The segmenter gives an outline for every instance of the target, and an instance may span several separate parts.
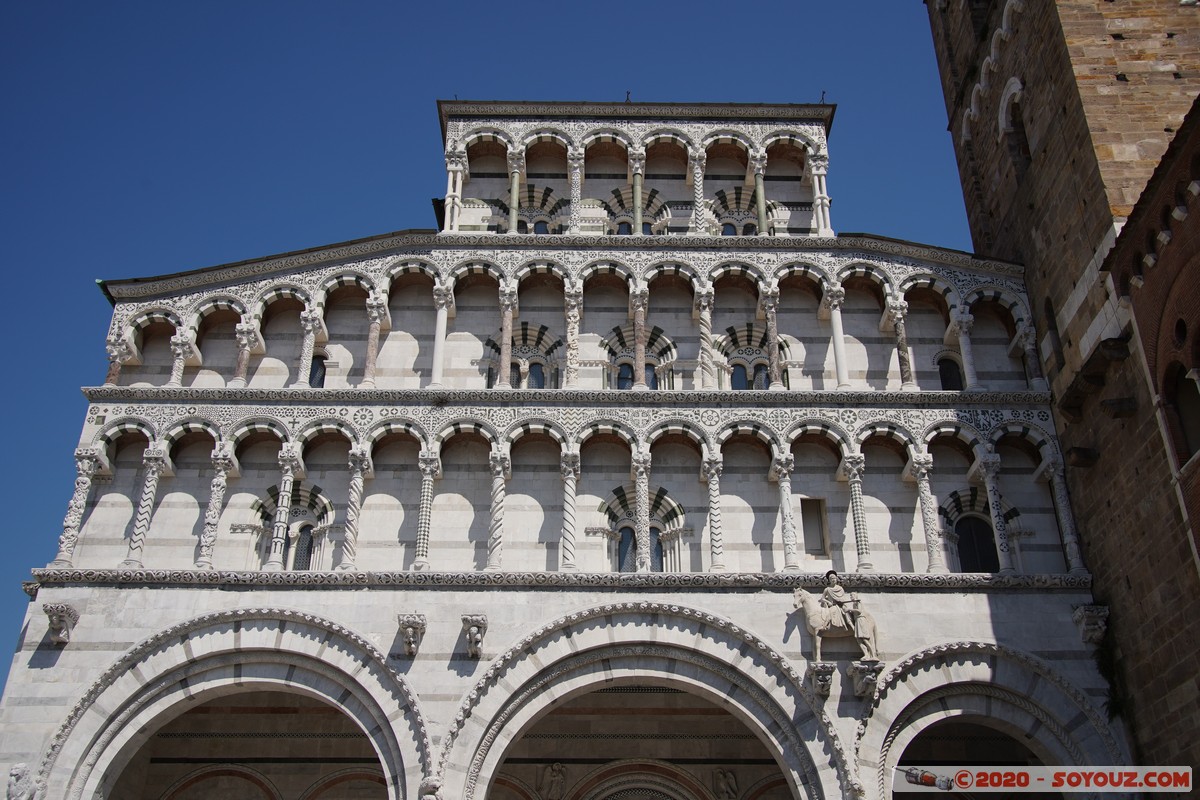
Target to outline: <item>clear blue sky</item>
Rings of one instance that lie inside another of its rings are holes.
[[[52,558],[74,478],[73,456],[86,406],[78,387],[102,383],[106,365],[103,344],[111,310],[93,280],[171,273],[435,223],[430,200],[446,186],[435,102],[438,98],[622,101],[629,90],[634,101],[817,102],[821,96],[838,106],[831,138],[830,188],[834,229],[874,233],[958,249],[971,249],[924,6],[919,0],[728,5],[709,2],[555,4],[227,1],[199,3],[7,2],[0,9],[0,96],[3,100],[0,250],[8,298],[1,320],[6,358],[3,558],[0,562],[0,648],[15,647],[27,603],[19,583]],[[0,656],[0,681],[8,674],[9,658]]]

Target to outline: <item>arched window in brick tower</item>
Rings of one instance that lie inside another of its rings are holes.
[[[1175,363],[1168,368],[1164,385],[1164,396],[1168,404],[1167,410],[1172,422],[1174,444],[1179,462],[1181,466],[1190,460],[1200,449],[1200,388],[1182,365]]]
[[[1004,128],[1004,141],[1013,163],[1016,176],[1018,182],[1022,181],[1027,173],[1032,161],[1032,155],[1023,117],[1022,110],[1021,94],[1019,93],[1008,102],[1006,110],[1006,118]]]

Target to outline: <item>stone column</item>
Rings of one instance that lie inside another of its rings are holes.
[[[371,467],[369,450],[362,446],[351,448],[348,460],[349,476],[348,503],[347,501],[345,534],[342,557],[337,569],[344,571],[357,570],[357,543],[365,483],[365,477]]]
[[[489,527],[487,571],[496,571],[501,569],[504,538],[503,518],[506,493],[506,482],[511,473],[511,463],[508,455],[494,448],[489,455],[489,467],[491,474],[490,520]]]
[[[814,194],[814,218],[819,236],[833,236],[830,211],[830,198],[827,191],[826,177],[828,170],[828,156],[823,154],[814,154],[809,156],[808,161]]]
[[[499,302],[501,313],[501,337],[498,369],[494,388],[501,389],[512,389],[510,378],[512,355],[512,340],[513,320],[517,305],[517,288],[510,286],[500,286]]]
[[[783,391],[785,387],[782,380],[782,374],[780,354],[780,344],[777,323],[777,310],[779,299],[779,291],[776,286],[772,286],[763,291],[760,301],[766,322],[768,346],[768,360],[770,384],[769,389],[773,391]]]
[[[1003,514],[998,483],[1001,460],[996,453],[988,453],[978,456],[977,460],[982,474],[986,490],[995,543],[997,551],[1000,574],[1011,574],[1015,572],[1012,560],[1006,524]]]
[[[642,195],[646,155],[644,150],[636,149],[631,149],[628,153],[629,168],[632,173],[633,193],[633,235],[638,236],[643,235],[643,206]]]
[[[364,364],[364,375],[359,387],[366,388],[374,388],[376,380],[377,362],[382,324],[388,312],[388,302],[387,297],[376,292],[372,292],[366,302],[366,310],[369,323],[367,345]]]
[[[905,301],[888,299],[886,310],[887,317],[895,334],[898,361],[902,384],[901,391],[918,391],[919,387],[916,381],[912,365],[912,359],[906,332],[906,317],[909,305]]]
[[[423,571],[429,569],[429,556],[433,492],[433,481],[442,476],[440,457],[422,451],[418,459],[418,465],[422,476],[415,556],[412,567],[413,571]]]
[[[133,350],[129,343],[122,337],[110,337],[106,343],[106,349],[109,365],[105,380],[105,385],[117,385],[123,363],[132,356]]]
[[[1024,322],[1017,332],[1016,339],[1024,353],[1024,359],[1029,377],[1030,389],[1034,391],[1048,391],[1048,384],[1043,372],[1036,342],[1036,330],[1032,324]]]
[[[700,381],[702,389],[717,389],[717,374],[714,361],[712,342],[712,314],[715,294],[712,285],[706,283],[697,290],[695,297],[695,308],[698,320],[699,334],[699,353]]]
[[[1078,534],[1070,505],[1063,463],[1059,458],[1055,457],[1046,461],[1046,476],[1049,481],[1061,533],[1063,546],[1069,572],[1073,574],[1085,574],[1087,570],[1083,562]]]
[[[630,292],[630,301],[634,314],[634,378],[633,391],[645,391],[649,389],[645,379],[647,334],[646,327],[646,315],[648,304],[648,289],[644,287],[637,287]]]
[[[583,294],[581,286],[571,284],[566,287],[564,298],[565,304],[564,308],[566,325],[564,388],[577,388],[579,376],[579,332],[583,306]]]
[[[573,149],[568,153],[567,160],[570,196],[570,205],[568,223],[568,234],[578,234],[580,230],[582,194],[582,186],[585,162],[585,155],[583,149]]]
[[[692,148],[689,152],[689,172],[692,180],[693,198],[693,213],[688,233],[694,235],[707,235],[706,222],[703,212],[705,208],[704,187],[704,175],[706,163],[706,151]]]
[[[865,469],[865,457],[861,454],[853,454],[843,457],[842,468],[849,484],[851,510],[854,530],[858,572],[872,572],[874,568],[871,558],[868,529],[866,519],[862,488],[862,482]]]
[[[135,515],[133,528],[130,538],[126,557],[118,567],[122,569],[143,569],[142,558],[145,540],[148,533],[160,478],[167,470],[166,451],[152,445],[143,452],[143,485]]]
[[[720,480],[723,470],[723,460],[718,457],[704,458],[701,467],[702,479],[707,482],[708,500],[708,515],[710,550],[710,572],[724,572],[727,568],[724,562],[723,537],[720,494]]]
[[[769,235],[768,227],[764,181],[765,171],[767,163],[767,155],[764,150],[751,155],[749,160],[750,166],[753,171],[755,186],[755,194],[758,228],[758,235],[763,236]]]
[[[576,537],[578,530],[576,500],[577,480],[579,475],[581,459],[579,453],[567,451],[560,455],[560,471],[563,482],[563,522],[561,536],[560,571],[569,572],[578,571],[575,552]]]
[[[297,367],[298,374],[296,379],[293,383],[293,387],[306,389],[310,387],[309,383],[315,346],[316,335],[322,323],[322,312],[318,309],[306,309],[300,313],[300,321],[303,337],[300,357]]]
[[[292,506],[294,481],[300,466],[300,457],[291,445],[284,445],[279,452],[278,461],[281,471],[281,477],[275,515],[272,528],[272,536],[267,561],[263,567],[264,571],[282,571],[285,567],[283,560],[285,542],[288,532],[291,504]]]
[[[649,572],[651,567],[650,547],[649,502],[649,479],[651,463],[651,455],[648,449],[636,452],[631,455],[631,464],[635,477],[635,522],[636,556],[636,571],[640,573]]]
[[[911,471],[916,481],[928,560],[927,573],[945,573],[947,569],[944,558],[940,523],[929,480],[933,470],[933,457],[927,453],[919,453],[911,456]]]
[[[963,367],[965,390],[980,390],[984,389],[977,378],[970,335],[973,325],[973,316],[968,312],[959,312],[952,317],[952,324],[957,337]]]
[[[73,564],[73,554],[77,544],[82,520],[90,493],[93,477],[100,464],[99,454],[91,448],[80,448],[75,451],[77,475],[73,494],[63,521],[63,530],[60,536],[58,552],[49,568],[71,568]]]
[[[509,150],[507,157],[508,168],[511,178],[509,198],[510,214],[508,234],[514,234],[518,233],[521,173],[525,170],[525,159],[523,151],[515,151]]]
[[[252,317],[246,316],[235,326],[235,334],[238,345],[238,353],[234,375],[229,384],[229,388],[240,388],[247,386],[250,359],[254,348],[259,338],[259,328],[257,323]]]
[[[210,496],[205,510],[203,527],[199,544],[199,551],[194,565],[196,569],[209,570],[213,568],[213,549],[217,537],[220,517],[224,504],[228,478],[234,467],[233,451],[229,443],[218,443],[212,452],[211,459],[213,474],[210,484]]]
[[[182,380],[187,358],[191,354],[192,342],[187,332],[178,332],[170,338],[170,347],[173,358],[170,377],[166,385],[170,387],[178,387],[182,385]]]
[[[828,311],[831,325],[831,333],[834,355],[838,389],[846,389],[850,388],[841,314],[841,308],[845,299],[845,292],[840,284],[831,284],[827,288],[822,298],[822,305]]]
[[[466,150],[457,150],[457,142],[452,140],[445,156],[448,178],[445,208],[445,231],[450,232],[457,232],[459,228],[459,221],[462,207],[461,196],[464,179],[468,164]]]
[[[436,312],[435,333],[432,356],[430,388],[441,388],[444,383],[444,355],[450,309],[454,304],[454,288],[438,281],[433,288],[433,295]]]
[[[800,567],[798,543],[792,504],[790,475],[794,468],[794,457],[790,454],[774,458],[770,475],[778,481],[782,536],[784,548],[784,571],[798,571]]]

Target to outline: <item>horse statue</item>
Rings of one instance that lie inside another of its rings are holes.
[[[806,626],[814,640],[814,661],[821,662],[822,637],[854,637],[860,646],[863,661],[878,661],[877,650],[877,629],[873,617],[861,608],[860,599],[856,593],[847,592],[840,584],[837,573],[831,570],[825,577],[829,584],[819,597],[798,588],[794,592],[794,607],[803,610]]]

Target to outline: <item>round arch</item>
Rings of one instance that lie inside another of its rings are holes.
[[[804,149],[810,155],[822,153],[822,144],[809,135],[797,129],[780,129],[767,134],[762,141],[762,146],[765,150],[775,144],[790,144]]]
[[[801,437],[807,435],[814,435],[828,440],[836,449],[841,458],[855,452],[849,433],[844,429],[828,420],[817,418],[797,420],[786,432],[784,438],[789,448]]]
[[[575,437],[576,449],[581,448],[584,443],[593,436],[599,434],[608,434],[617,436],[629,446],[632,452],[636,452],[638,448],[637,437],[634,431],[624,424],[613,420],[597,419],[582,427]]]
[[[723,129],[713,132],[704,138],[701,143],[701,148],[706,151],[713,146],[719,144],[735,144],[742,147],[748,156],[756,150],[749,136],[739,131],[731,129]]]
[[[581,141],[581,147],[586,150],[593,144],[609,142],[615,142],[624,147],[627,151],[633,147],[632,139],[624,132],[615,128],[600,128],[589,131],[582,136]]]
[[[508,133],[497,128],[482,126],[470,130],[464,133],[461,140],[462,149],[466,149],[479,142],[495,141],[505,145],[508,150],[513,150],[513,139]]]
[[[359,437],[350,425],[344,421],[336,418],[324,418],[309,422],[295,439],[302,450],[307,448],[310,443],[317,437],[324,434],[336,434],[344,438],[351,447],[359,444]]]
[[[415,421],[400,418],[383,420],[370,429],[362,439],[372,451],[383,438],[391,434],[405,434],[414,439],[422,450],[427,449],[429,440],[425,430]]]
[[[164,723],[201,700],[262,688],[293,691],[324,702],[350,716],[371,742],[386,775],[389,800],[403,797],[405,785],[416,785],[430,764],[430,740],[417,698],[403,677],[388,665],[386,655],[363,636],[317,615],[281,608],[218,611],[174,625],[138,643],[97,678],[52,739],[39,766],[37,781],[45,796],[76,799],[95,796],[114,781],[137,748]],[[324,642],[318,658],[312,642]]]
[[[436,265],[424,259],[414,258],[399,259],[386,269],[380,282],[381,287],[385,293],[390,293],[392,284],[396,278],[406,274],[419,273],[424,274],[436,283],[440,280],[440,274]]]
[[[941,276],[928,273],[919,273],[910,276],[901,281],[898,287],[898,295],[902,299],[911,291],[915,289],[926,289],[941,296],[945,302],[948,312],[952,312],[960,303],[959,293],[956,287],[948,280]]]
[[[856,432],[855,441],[857,449],[861,451],[863,444],[872,437],[878,437],[895,441],[903,447],[907,453],[911,453],[917,440],[906,428],[893,422],[881,421],[874,421],[864,425]]]
[[[568,287],[571,283],[571,277],[566,267],[557,261],[545,259],[538,259],[521,264],[515,271],[513,282],[519,287],[522,282],[531,276],[549,274],[559,278]]]
[[[288,298],[297,300],[304,305],[306,309],[312,309],[312,303],[309,293],[304,289],[298,286],[284,284],[270,287],[259,294],[254,303],[254,317],[262,319],[268,306],[277,301]]]
[[[469,691],[444,738],[434,777],[450,796],[471,800],[483,795],[509,747],[530,724],[558,704],[612,681],[633,680],[677,688],[719,704],[745,724],[775,756],[795,797],[830,797],[856,794],[862,787],[850,772],[850,755],[825,712],[789,659],[750,632],[717,615],[681,606],[650,602],[613,603],[582,610],[542,626],[497,657]]]
[[[549,419],[527,419],[514,424],[505,432],[503,439],[510,447],[527,434],[541,434],[547,436],[560,445],[565,450],[568,446],[569,439],[566,433],[557,422]]]
[[[949,437],[960,441],[966,445],[972,452],[976,452],[981,443],[982,437],[974,428],[956,421],[947,420],[933,423],[927,426],[921,436],[921,440],[926,449],[932,444],[935,439],[941,437]]]
[[[543,142],[553,142],[561,145],[569,151],[575,146],[573,138],[563,130],[551,127],[542,127],[526,135],[521,142],[521,150],[527,150],[532,145]]]
[[[432,443],[435,450],[440,454],[443,444],[452,437],[459,434],[476,434],[484,438],[490,446],[495,447],[500,441],[500,437],[495,428],[488,423],[481,420],[471,419],[460,419],[452,422],[443,427],[434,437]]]
[[[858,261],[844,267],[837,272],[837,282],[842,283],[851,278],[864,278],[879,286],[885,300],[896,297],[896,291],[891,276],[879,265],[866,262]]]
[[[763,442],[769,449],[772,458],[778,458],[782,452],[777,434],[766,423],[750,420],[752,421],[737,421],[729,423],[719,430],[713,438],[716,450],[719,454],[723,444],[733,437],[742,435],[754,437]]]
[[[921,731],[946,718],[960,716],[986,716],[999,719],[999,729],[1019,730],[1022,742],[1035,745],[1055,763],[1078,765],[1130,763],[1128,751],[1104,716],[1079,688],[1038,658],[996,643],[965,641],[939,644],[908,655],[882,676],[872,697],[865,702],[865,718],[859,727],[858,750],[859,764],[874,771],[873,777],[864,773],[868,800],[884,800],[892,771],[906,747]]]
[[[779,267],[774,274],[774,280],[776,284],[788,277],[795,276],[807,279],[814,283],[823,296],[831,279],[825,269],[815,264],[804,262],[792,262]]]
[[[503,271],[499,266],[489,262],[474,260],[468,260],[457,264],[451,269],[449,274],[451,283],[457,288],[458,282],[469,275],[489,275],[504,287],[505,279]]]
[[[199,303],[189,315],[189,331],[198,332],[205,318],[220,311],[231,311],[243,318],[246,314],[246,306],[241,300],[230,295],[219,295],[207,297]]]
[[[645,443],[649,447],[663,437],[669,435],[681,435],[692,441],[700,450],[702,454],[709,448],[710,444],[708,438],[701,427],[689,421],[680,419],[668,419],[655,424],[647,433],[645,437]]]
[[[1009,289],[996,286],[986,286],[975,289],[964,297],[963,304],[968,311],[978,302],[991,301],[1008,310],[1014,324],[1018,326],[1023,322],[1030,320],[1031,316],[1023,301]]]
[[[1052,438],[1043,428],[1027,422],[1014,422],[999,424],[989,432],[987,438],[988,443],[993,447],[1006,437],[1013,437],[1024,441],[1035,447],[1043,460],[1056,458],[1058,454]]]
[[[632,269],[622,262],[607,259],[592,262],[584,266],[579,273],[581,286],[593,277],[600,275],[617,275],[625,281],[628,287],[632,288],[635,278]]]

